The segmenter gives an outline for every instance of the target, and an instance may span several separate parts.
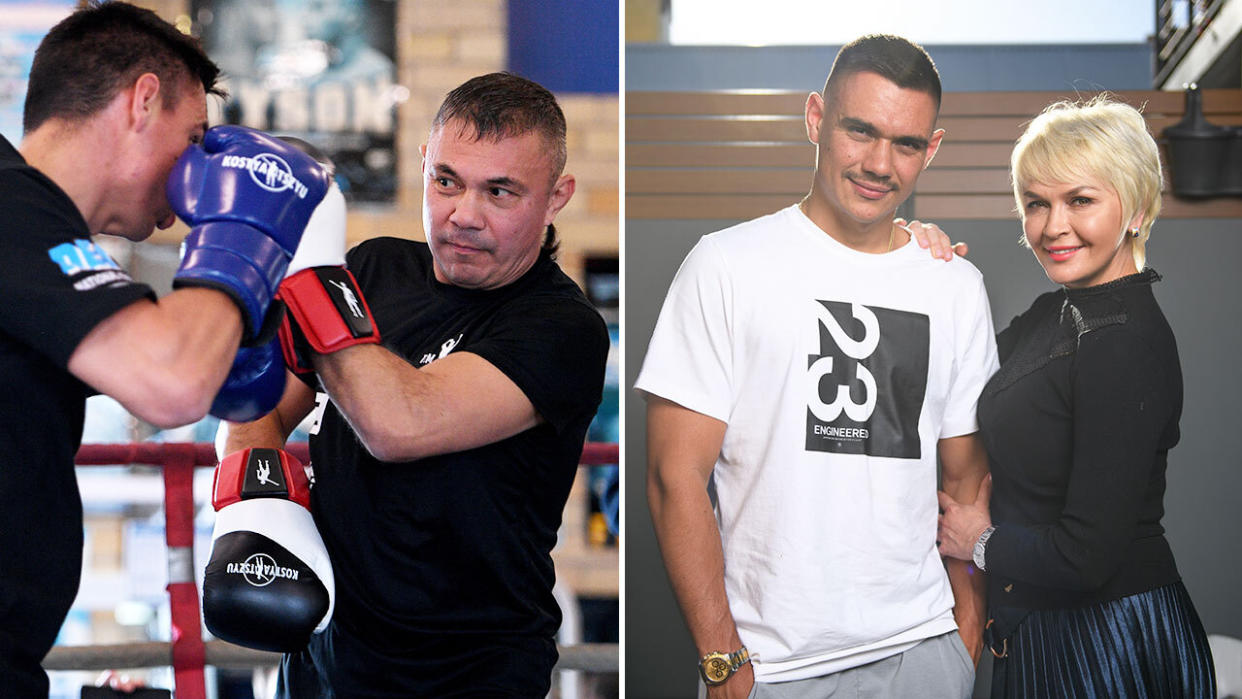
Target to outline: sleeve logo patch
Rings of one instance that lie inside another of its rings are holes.
[[[76,290],[85,291],[97,288],[101,286],[132,283],[132,279],[106,252],[92,241],[85,239],[75,239],[74,241],[60,244],[48,250],[49,257],[67,277],[81,277],[73,284]]]

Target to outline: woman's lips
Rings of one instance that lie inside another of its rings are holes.
[[[1059,262],[1067,261],[1084,246],[1075,246],[1071,247],[1045,248],[1052,260]]]

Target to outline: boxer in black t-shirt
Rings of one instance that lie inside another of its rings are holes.
[[[311,508],[336,572],[336,606],[332,622],[304,651],[284,656],[279,696],[546,696],[561,614],[552,596],[554,572],[550,555],[588,426],[601,399],[608,338],[603,320],[554,260],[557,243],[552,221],[574,192],[574,178],[564,174],[566,122],[553,96],[538,84],[504,73],[472,79],[447,95],[423,150],[425,243],[386,238],[364,241],[346,257],[383,340],[310,355],[315,391],[292,380],[275,412],[256,422],[226,425],[225,451],[249,447],[279,448],[300,420],[317,408],[310,441],[314,475]]]
[[[35,51],[24,108],[22,140],[17,148],[0,136],[0,445],[0,693],[7,697],[47,696],[48,680],[40,666],[77,592],[82,556],[82,508],[72,463],[82,435],[86,396],[107,393],[137,417],[163,428],[201,419],[217,399],[242,341],[257,341],[272,297],[310,215],[328,187],[327,173],[313,159],[263,134],[239,127],[206,131],[206,94],[216,94],[217,68],[194,41],[151,12],[120,2],[91,3],[54,26]],[[107,233],[138,242],[174,222],[174,211],[193,226],[173,292],[157,300],[150,287],[135,282],[91,237]],[[284,192],[250,184],[251,172],[227,166],[226,160],[255,161],[282,152]],[[234,398],[249,402],[247,387],[234,381]],[[263,272],[253,272],[256,259],[265,260]]]

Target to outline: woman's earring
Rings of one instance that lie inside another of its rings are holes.
[[[1137,227],[1130,229],[1131,237],[1135,238],[1139,237],[1140,231],[1141,230]]]

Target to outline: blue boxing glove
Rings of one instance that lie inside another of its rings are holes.
[[[246,422],[254,420],[272,411],[279,402],[285,386],[286,374],[280,339],[273,336],[270,341],[263,344],[239,348],[228,376],[216,396],[209,411],[214,417],[234,422]]]
[[[209,129],[201,146],[190,146],[176,162],[165,189],[172,208],[192,229],[185,241],[182,262],[174,277],[174,287],[205,286],[218,289],[230,295],[242,310],[246,344],[266,336],[265,315],[310,217],[332,184],[330,171],[301,150],[265,133],[239,126],[222,126]]]

